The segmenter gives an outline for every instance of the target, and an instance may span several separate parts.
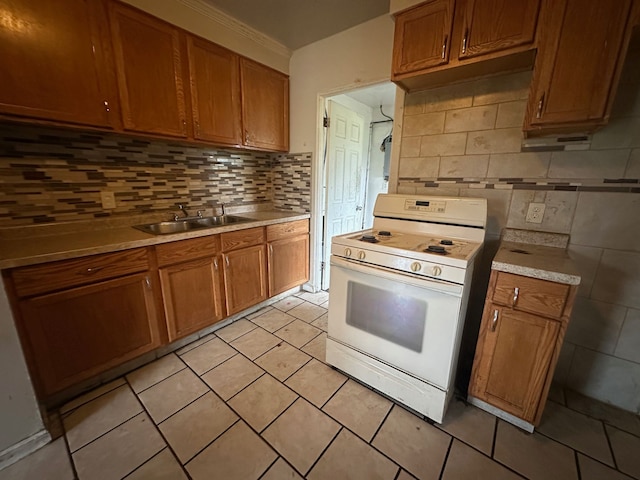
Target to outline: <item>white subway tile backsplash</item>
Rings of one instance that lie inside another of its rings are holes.
[[[546,178],[551,157],[551,152],[524,152],[522,153],[492,154],[490,157],[489,166],[487,174],[487,178]]]
[[[627,309],[624,307],[580,297],[577,297],[574,307],[565,340],[580,346],[604,353],[613,354],[615,350]]]
[[[444,132],[449,133],[462,132],[466,132],[478,130],[487,130],[495,127],[497,113],[498,109],[498,105],[489,105],[485,106],[473,107],[447,111],[444,127]]]
[[[630,154],[630,149],[622,149],[620,150],[594,151],[571,151],[553,152],[551,156],[551,162],[549,167],[548,178],[554,178],[573,179],[577,178],[584,179],[599,178],[597,179],[607,178],[614,179],[623,177]]]

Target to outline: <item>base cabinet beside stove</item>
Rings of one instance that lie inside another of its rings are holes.
[[[469,402],[482,408],[530,432],[539,424],[544,408],[555,368],[568,324],[578,286],[570,285],[493,270],[491,274],[476,350],[469,389]]]

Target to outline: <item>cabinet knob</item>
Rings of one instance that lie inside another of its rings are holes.
[[[91,275],[96,273],[102,270],[105,267],[90,267],[85,269],[85,274]]]
[[[449,36],[445,35],[442,47],[442,51],[441,58],[444,60],[446,57],[446,51],[447,47],[448,37]]]
[[[498,320],[499,312],[496,308],[494,311],[492,322],[490,328],[491,332],[494,332],[496,328]]]
[[[218,269],[218,263],[217,259],[214,259],[214,267],[217,272]]]
[[[514,289],[513,302],[513,306],[515,306],[517,302],[519,295],[519,287],[515,287]]]
[[[148,276],[145,277],[145,282],[148,289],[151,289],[151,284],[150,280]]]
[[[228,268],[229,266],[229,258],[227,257],[225,257],[225,261]]]
[[[543,93],[539,100],[536,114],[536,118],[539,119],[542,117],[542,113],[545,99],[545,93]]]

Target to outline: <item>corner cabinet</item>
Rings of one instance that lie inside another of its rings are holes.
[[[469,401],[496,414],[529,431],[539,424],[572,309],[577,287],[493,270],[491,276],[484,309],[469,388]]]
[[[273,296],[300,285],[309,280],[309,220],[299,220],[297,221],[267,226],[268,263],[269,281],[269,296]]]
[[[242,57],[240,62],[242,98],[242,118],[244,131],[243,144],[248,147],[276,151],[288,151],[289,147],[289,77],[283,74],[265,66]]]
[[[145,248],[124,251],[15,269],[10,273],[20,321],[18,325],[37,386],[42,395],[48,396],[154,349],[161,344],[152,279],[148,272],[149,262]]]
[[[536,31],[541,0],[525,0],[514,2],[494,0],[431,0],[398,14],[396,18],[392,64],[392,80],[406,90],[411,91],[485,74],[525,67],[533,63],[533,51],[535,47]]]
[[[116,2],[109,2],[109,15],[119,93],[124,130],[187,138],[186,108],[183,81],[183,63],[180,31],[171,25],[137,10]]]
[[[267,299],[267,281],[265,235],[263,226],[221,234],[221,241],[225,291],[225,295],[228,314],[232,315]]]
[[[622,0],[612,2],[605,0],[545,0],[544,18],[541,22],[540,44],[531,87],[525,120],[524,130],[529,135],[555,133],[569,133],[579,131],[590,131],[607,123],[628,44],[632,25],[628,25],[632,0]]]
[[[222,283],[222,270],[220,266],[220,240],[218,235],[161,244],[155,247],[155,251],[158,265],[166,323],[170,342],[214,324],[225,317],[224,299]]]
[[[115,89],[111,72],[109,68],[108,29],[100,22],[105,15],[103,3],[87,0],[61,0],[54,2],[19,2],[8,0],[0,0],[0,9],[2,17],[0,24],[0,57],[3,65],[0,81],[0,113],[22,117],[110,128],[116,126],[113,110],[115,103]]]

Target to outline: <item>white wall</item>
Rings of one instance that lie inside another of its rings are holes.
[[[44,426],[27,369],[15,327],[6,293],[2,285],[0,285],[0,460],[3,460],[3,455],[15,445],[30,438],[44,430]]]
[[[323,105],[323,97],[372,84],[388,81],[390,77],[394,22],[388,15],[383,15],[337,34],[294,51],[290,63],[290,151],[294,153],[312,153],[312,193],[311,206],[312,212],[317,212],[321,194],[318,184],[320,172],[319,160],[320,138],[319,123],[322,117]],[[318,264],[321,247],[322,218],[312,213],[311,228],[312,243],[311,248],[312,265],[310,282],[311,288],[319,288]]]
[[[289,60],[291,53],[289,49],[274,40],[259,33],[242,23],[218,11],[201,0],[123,0],[126,2],[157,17],[247,57],[285,73],[289,73]]]
[[[379,193],[386,193],[388,190],[388,181],[384,179],[383,174],[384,157],[385,153],[380,150],[381,143],[391,131],[393,127],[393,123],[390,122],[386,123],[381,123],[372,125],[370,141],[371,145],[369,159],[367,198],[365,204],[365,219],[368,219],[365,224],[365,228],[369,228],[372,224],[373,218],[373,210],[376,198]],[[379,108],[373,110],[373,116],[372,121],[379,121],[388,120],[380,112]],[[385,114],[393,117],[394,109],[394,105],[383,105],[382,107]]]

